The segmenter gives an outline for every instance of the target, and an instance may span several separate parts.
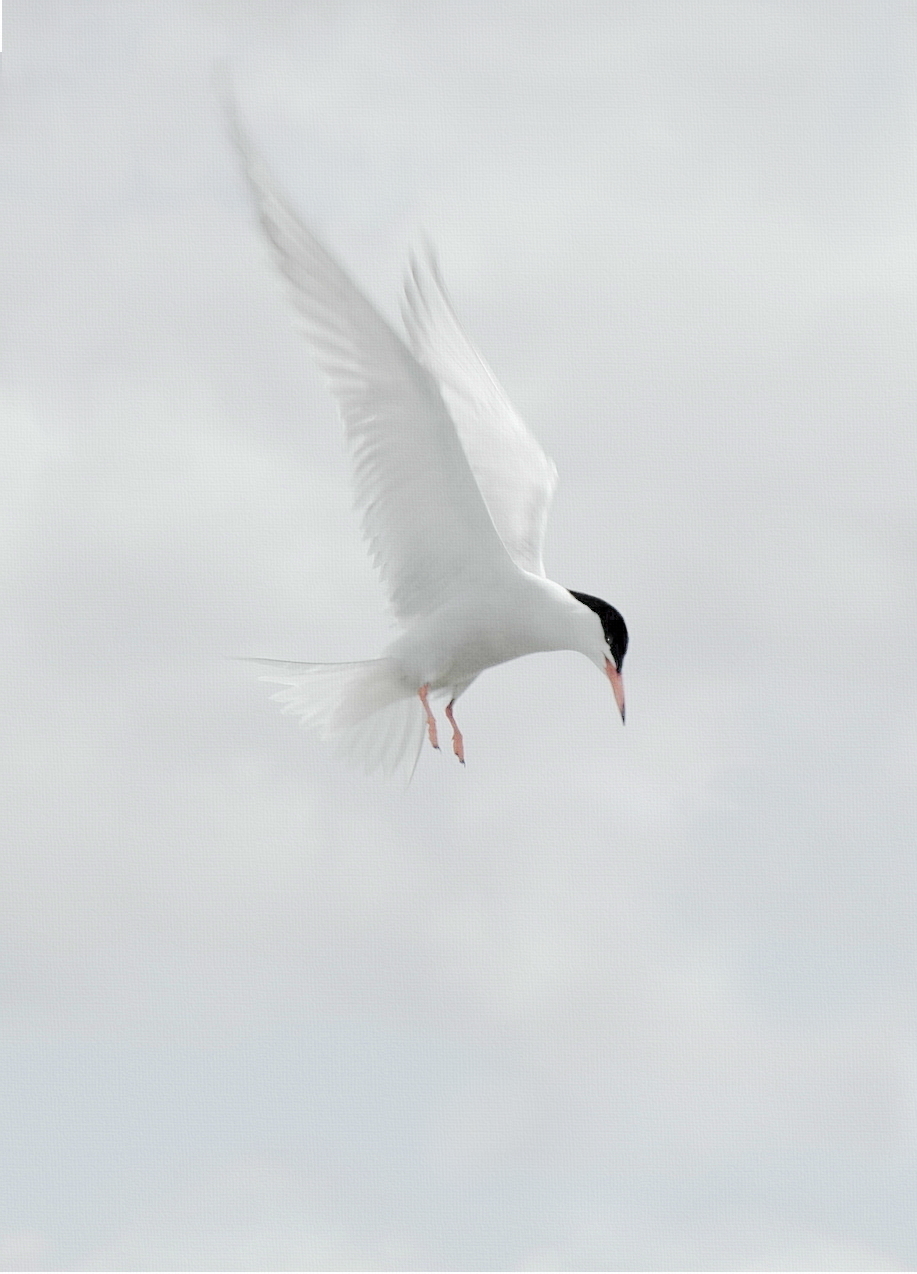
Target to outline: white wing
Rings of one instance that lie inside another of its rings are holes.
[[[356,502],[373,559],[388,591],[393,611],[401,621],[430,612],[466,589],[483,587],[513,566],[498,536],[436,381],[287,204],[273,184],[269,171],[241,129],[231,99],[225,101],[232,130],[276,262],[290,284],[291,296],[303,329],[337,403],[354,460]]]
[[[557,478],[556,468],[516,412],[486,362],[460,326],[442,282],[433,254],[428,250],[424,269],[415,258],[405,285],[404,320],[415,355],[434,374],[453,419],[472,470],[498,532],[510,556],[523,569],[544,576],[542,554],[547,517]]]

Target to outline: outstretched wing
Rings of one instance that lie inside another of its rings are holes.
[[[424,263],[414,259],[406,282],[403,316],[414,353],[435,377],[453,419],[469,463],[498,532],[510,556],[523,569],[544,576],[542,554],[547,517],[557,478],[556,468],[512,406],[488,365],[461,327],[446,292],[433,253],[428,249]]]
[[[491,518],[433,373],[421,364],[279,193],[267,168],[241,127],[231,97],[223,95],[233,135],[275,261],[284,275],[304,333],[336,401],[354,460],[355,500],[374,562],[388,591],[394,614],[403,621],[428,613],[468,589],[484,587],[514,569]]]

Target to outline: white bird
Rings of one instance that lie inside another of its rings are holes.
[[[438,749],[437,725],[429,699],[443,695],[455,755],[464,764],[464,740],[453,713],[455,702],[483,670],[530,653],[566,649],[582,652],[607,676],[623,721],[625,708],[621,669],[629,639],[621,613],[601,599],[565,588],[547,578],[541,558],[545,526],[557,471],[509,402],[497,380],[457,320],[433,258],[412,261],[402,309],[409,345],[399,336],[288,205],[242,129],[231,99],[226,101],[230,125],[268,242],[289,289],[301,326],[337,404],[353,459],[356,503],[370,551],[402,630],[379,658],[365,662],[329,664],[257,660],[265,669],[262,679],[286,687],[272,697],[303,722],[341,745],[368,770],[414,772],[425,734]]]

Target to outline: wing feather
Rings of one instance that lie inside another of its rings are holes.
[[[423,366],[279,193],[264,162],[242,130],[231,99],[226,99],[227,115],[264,231],[280,271],[285,277],[301,326],[336,401],[353,458],[356,503],[372,557],[388,592],[394,614],[403,621],[431,612],[470,586],[479,586],[513,568],[483,498],[434,375]]]
[[[414,354],[434,375],[451,415],[472,470],[496,528],[511,558],[522,568],[544,577],[543,548],[546,522],[557,479],[556,468],[513,407],[487,363],[461,327],[445,289],[433,252],[428,248],[424,262],[414,259],[405,286],[403,317]]]

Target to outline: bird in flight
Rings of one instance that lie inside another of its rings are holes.
[[[567,649],[583,653],[608,678],[622,722],[626,712],[621,668],[629,642],[625,621],[614,607],[590,594],[569,590],[547,578],[541,558],[546,521],[556,481],[556,468],[529,431],[455,316],[432,253],[411,262],[402,306],[407,342],[392,328],[288,204],[242,128],[232,98],[225,101],[231,132],[272,254],[286,281],[302,330],[335,400],[353,460],[356,503],[366,541],[402,630],[378,659],[337,664],[260,660],[262,679],[284,687],[272,696],[289,713],[336,742],[368,771],[413,774],[425,737],[438,750],[439,734],[431,701],[443,697],[455,755],[464,764],[465,742],[454,715],[455,703],[483,670],[530,653]]]

